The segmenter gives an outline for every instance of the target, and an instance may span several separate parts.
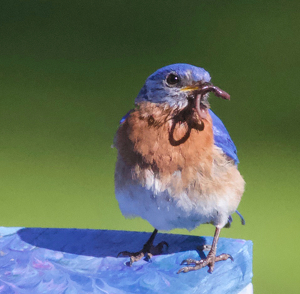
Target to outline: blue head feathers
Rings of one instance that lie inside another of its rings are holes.
[[[202,68],[187,64],[180,63],[166,66],[158,70],[148,77],[143,87],[134,101],[137,103],[144,101],[148,101],[154,103],[167,103],[174,108],[175,106],[181,108],[186,106],[188,91],[182,91],[182,89],[192,86],[197,83],[205,83],[210,82],[210,77],[209,73]]]

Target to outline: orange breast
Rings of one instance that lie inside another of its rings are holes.
[[[188,186],[196,175],[196,170],[200,170],[205,174],[210,175],[212,166],[213,140],[212,121],[209,113],[206,119],[200,122],[196,114],[192,110],[184,116],[180,115],[173,119],[174,110],[166,105],[143,102],[132,112],[126,120],[119,128],[116,135],[116,146],[120,155],[124,160],[135,172],[135,177],[140,181],[144,175],[143,170],[150,169],[155,173],[159,173],[160,179],[169,178],[175,171],[180,171],[183,187]]]

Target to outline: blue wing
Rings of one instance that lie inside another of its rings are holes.
[[[119,123],[122,124],[124,123],[127,118],[133,110],[131,108],[131,110],[127,112],[127,114],[123,116]]]
[[[216,146],[222,149],[225,154],[234,160],[236,166],[239,162],[237,155],[237,151],[236,147],[231,138],[226,128],[221,120],[209,109],[209,112],[212,118],[213,125],[213,129],[214,141]]]

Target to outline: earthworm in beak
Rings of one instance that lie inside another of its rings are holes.
[[[202,96],[209,92],[213,92],[217,97],[220,97],[227,100],[230,100],[230,95],[226,92],[218,87],[210,84],[206,84],[198,90],[195,102],[195,107],[198,115],[200,119],[201,120],[206,118],[206,115],[207,111],[206,107],[200,107]]]

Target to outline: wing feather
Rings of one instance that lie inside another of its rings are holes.
[[[226,155],[234,160],[236,166],[239,162],[237,154],[237,150],[235,145],[232,140],[226,128],[220,118],[219,118],[214,114],[212,110],[209,109],[209,112],[212,118],[213,124],[213,128],[214,142],[217,147],[221,148]]]

